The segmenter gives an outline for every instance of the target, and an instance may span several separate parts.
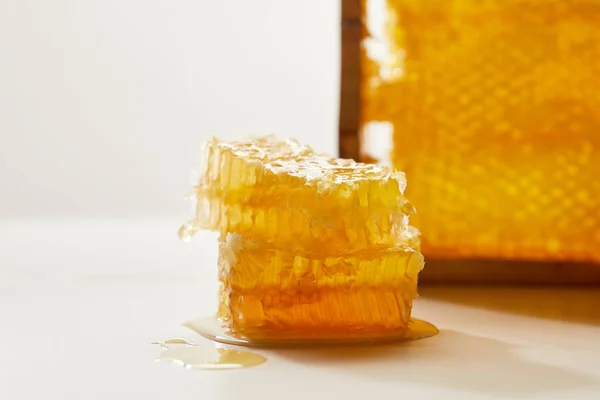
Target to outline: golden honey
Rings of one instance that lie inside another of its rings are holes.
[[[198,369],[221,370],[238,369],[256,366],[266,362],[266,358],[258,354],[224,348],[218,348],[206,346],[199,346],[192,342],[179,338],[171,338],[163,341],[151,343],[161,346],[161,352],[156,359],[158,362],[171,363],[182,366],[187,369]]]
[[[600,1],[526,0],[463,0],[433,1],[399,0],[379,1],[367,0],[362,2],[365,26],[362,43],[362,142],[372,141],[370,134],[393,135],[391,159],[396,168],[405,171],[409,180],[419,184],[410,186],[406,193],[419,212],[413,220],[422,233],[422,250],[426,256],[587,261],[600,261],[600,137]],[[370,157],[369,149],[363,149],[363,157]]]

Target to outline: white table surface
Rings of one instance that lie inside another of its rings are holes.
[[[215,311],[215,274],[216,248],[212,234],[202,234],[186,246],[180,243],[175,234],[180,221],[176,219],[140,220],[0,220],[0,399],[366,399],[440,398],[447,399],[600,399],[600,290],[588,289],[448,288],[423,287],[413,315],[434,322],[442,332],[434,338],[403,344],[362,348],[255,351],[268,357],[267,363],[254,368],[226,371],[189,371],[175,365],[153,362],[159,350],[149,342],[175,336],[210,344],[180,325],[183,321]]]

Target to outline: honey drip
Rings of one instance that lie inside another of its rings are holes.
[[[410,318],[407,330],[400,329],[383,336],[379,333],[371,336],[358,332],[343,332],[336,335],[315,334],[309,337],[304,333],[295,333],[291,331],[275,331],[261,337],[257,336],[248,337],[227,327],[215,316],[196,319],[183,324],[188,328],[210,340],[226,344],[251,347],[288,347],[318,345],[342,345],[363,344],[385,342],[398,342],[418,340],[436,336],[439,332],[435,326],[427,322],[414,318]]]
[[[187,369],[237,369],[250,367],[259,365],[265,362],[266,358],[257,354],[242,351],[204,346],[199,346],[184,339],[174,338],[159,342],[155,342],[151,343],[161,346],[162,350],[156,360],[158,362],[173,363],[181,366]]]

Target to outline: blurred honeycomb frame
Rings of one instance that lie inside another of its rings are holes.
[[[436,251],[435,245],[423,249],[426,260],[426,267],[421,276],[421,281],[426,283],[509,284],[600,285],[600,264],[596,263],[599,258],[577,260],[566,257],[513,257],[495,256],[493,251],[488,256],[477,253],[454,254],[450,251]],[[370,106],[365,94],[365,81],[372,72],[364,54],[363,40],[371,35],[366,26],[366,5],[370,0],[341,0],[341,72],[339,126],[339,155],[344,158],[350,158],[365,162],[377,162],[381,160],[364,138],[365,123],[374,120],[369,116],[365,118],[365,108]],[[411,199],[410,185],[422,185],[425,183],[412,177],[411,171],[407,171],[409,186],[408,198]],[[391,134],[386,146],[391,145]],[[386,0],[377,2],[385,5]],[[590,253],[596,252],[592,247]],[[600,12],[600,1],[597,8]],[[368,146],[370,151],[364,151]]]

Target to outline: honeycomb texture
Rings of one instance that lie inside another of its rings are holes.
[[[223,204],[220,199],[212,197],[200,197],[197,202],[203,210],[197,213],[196,226],[225,233],[234,232],[268,243],[276,242],[278,246],[288,249],[301,251],[309,249],[313,252],[318,251],[325,253],[330,252],[332,246],[342,253],[372,247],[384,247],[397,245],[399,236],[408,228],[408,218],[403,213],[389,214],[383,212],[371,215],[362,213],[354,215],[350,218],[342,218],[343,212],[337,210],[321,215],[313,214],[306,210],[295,210],[286,208],[253,206],[241,204]]]
[[[302,256],[293,251],[281,250],[245,240],[238,234],[230,234],[220,239],[219,274],[222,287],[220,317],[232,321],[244,334],[257,329],[264,330],[292,329],[299,333],[342,331],[350,329],[368,331],[378,331],[406,329],[410,315],[413,296],[416,291],[418,273],[423,269],[423,256],[407,245],[378,251],[365,251],[344,256]]]
[[[389,0],[382,9],[379,2],[365,0],[363,4],[366,15],[363,43],[362,124],[389,122],[393,133],[392,163],[407,173],[407,178],[420,184],[408,188],[406,193],[420,213],[413,220],[422,233],[422,250],[427,256],[586,261],[600,261],[600,178],[600,1],[524,0],[453,0],[443,1]]]
[[[350,160],[337,159],[315,153],[312,149],[291,140],[282,141],[272,135],[256,139],[231,143],[213,139],[203,147],[200,168],[193,195],[196,202],[196,218],[185,227],[191,233],[199,229],[206,229],[243,234],[256,241],[271,243],[276,240],[278,245],[289,249],[317,251],[327,251],[332,246],[342,253],[377,246],[385,247],[396,245],[398,235],[407,228],[409,214],[414,214],[414,208],[402,194],[406,185],[405,174],[381,166],[361,164]]]
[[[214,139],[206,144],[192,194],[196,202],[196,216],[179,231],[183,239],[189,239],[199,228],[219,231],[219,279],[221,283],[219,317],[233,331],[251,337],[263,337],[271,332],[293,332],[301,337],[349,333],[373,336],[406,332],[419,273],[423,266],[423,258],[419,251],[419,232],[408,224],[413,208],[403,195],[406,182],[403,174],[387,167],[363,164],[324,156],[294,141],[268,136],[245,141],[225,142]]]

